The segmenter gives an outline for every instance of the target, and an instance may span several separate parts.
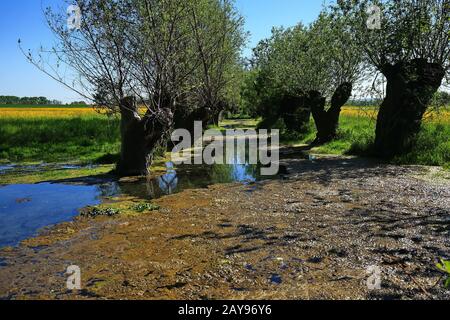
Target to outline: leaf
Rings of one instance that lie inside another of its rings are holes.
[[[450,274],[450,261],[448,261],[441,259],[441,263],[436,264],[437,268],[442,271],[447,273]]]
[[[449,261],[443,260],[441,261],[443,262],[446,272],[450,273],[450,259]]]
[[[450,277],[448,278],[447,278],[444,285],[446,288],[450,288]]]

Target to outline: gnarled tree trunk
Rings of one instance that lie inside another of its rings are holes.
[[[352,91],[352,84],[347,82],[340,85],[335,91],[331,100],[331,106],[326,112],[324,100],[317,97],[317,93],[310,95],[309,99],[312,113],[317,130],[317,137],[313,144],[324,144],[336,138],[338,126],[339,126],[339,118],[342,107],[348,100],[350,98]]]
[[[148,157],[151,151],[147,148],[145,140],[145,132],[144,123],[138,114],[137,106],[134,97],[127,97],[121,101],[120,105],[121,119],[120,130],[121,128],[121,148],[120,159],[117,168],[117,173],[124,176],[143,175],[147,173],[148,161]]]
[[[389,158],[409,151],[413,145],[417,134],[420,130],[423,116],[433,96],[440,86],[445,75],[444,69],[438,64],[429,63],[423,59],[416,59],[411,61],[385,66],[382,71],[387,79],[387,89],[386,96],[380,108],[377,122],[375,146],[375,152],[380,156]]]
[[[127,97],[122,100],[120,104],[121,120],[121,148],[120,159],[116,171],[120,176],[129,176],[146,175],[153,159],[153,154],[156,148],[166,142],[168,129],[170,128],[172,121],[172,115],[169,109],[158,110],[152,115],[147,114],[144,118],[139,117],[138,108],[134,97]]]
[[[291,95],[286,95],[281,99],[280,104],[280,115],[283,119],[286,126],[289,131],[300,133],[305,132],[309,122],[311,113],[309,107],[305,105],[305,101],[304,97],[293,96]]]

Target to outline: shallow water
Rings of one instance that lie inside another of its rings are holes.
[[[163,196],[177,193],[187,189],[200,188],[205,188],[211,185],[237,182],[245,184],[249,184],[268,178],[260,176],[258,166],[246,164],[202,166],[188,165],[183,165],[176,168],[170,163],[167,163],[168,168],[166,174],[152,179],[142,179],[138,181],[127,183],[122,182],[118,184],[118,193],[126,195],[134,196],[149,200],[159,198]]]
[[[22,240],[36,235],[41,228],[68,221],[79,214],[79,209],[89,206],[100,204],[107,197],[112,197],[124,195],[137,197],[147,201],[193,188],[205,188],[212,184],[239,182],[246,184],[251,184],[264,178],[259,175],[259,166],[246,164],[216,165],[211,166],[203,165],[183,165],[176,167],[171,163],[167,163],[167,170],[164,175],[150,179],[145,178],[135,181],[128,182],[106,181],[97,181],[93,184],[82,178],[78,181],[59,183],[24,184],[0,186],[0,247],[18,245]],[[74,166],[58,165],[19,166],[11,165],[7,167],[2,167],[0,171],[27,170],[32,171],[53,169],[57,167],[62,170],[72,169]]]
[[[15,246],[21,241],[29,237],[36,235],[37,231],[43,227],[70,220],[78,214],[78,209],[86,206],[99,204],[102,191],[100,187],[96,186],[85,186],[43,183],[32,185],[12,185],[0,187],[0,247],[5,246]]]

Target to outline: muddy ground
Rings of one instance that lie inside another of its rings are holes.
[[[25,241],[19,248],[8,248],[0,252],[0,297],[4,299],[294,299],[450,299],[450,292],[444,288],[442,275],[435,266],[438,258],[450,258],[450,181],[447,173],[435,168],[392,166],[359,159],[327,158],[313,161],[294,159],[283,161],[288,173],[281,179],[245,185],[238,184],[216,185],[207,189],[189,190],[157,200],[161,210],[139,214],[122,214],[114,217],[78,218],[73,222],[59,225],[46,231],[39,237]],[[65,270],[70,264],[81,267],[82,291],[67,291]],[[381,289],[369,290],[367,281],[374,278],[367,271],[371,265],[381,269]],[[108,205],[127,209],[130,203],[143,200],[129,198]]]

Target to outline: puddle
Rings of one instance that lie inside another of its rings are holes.
[[[69,221],[78,214],[78,209],[86,206],[99,204],[102,193],[102,189],[98,186],[82,186],[43,183],[32,185],[12,185],[0,187],[0,247],[7,246],[15,246],[21,241],[29,237],[36,235],[39,229],[65,221]]]
[[[131,196],[147,200],[157,199],[163,196],[177,193],[187,189],[200,188],[206,188],[211,185],[237,182],[248,185],[249,190],[254,191],[258,189],[255,183],[262,180],[277,179],[278,176],[269,177],[260,175],[260,166],[247,164],[242,155],[237,154],[234,159],[228,159],[228,163],[236,163],[224,165],[181,165],[176,167],[170,162],[166,164],[167,168],[166,174],[150,179],[113,181],[103,178],[93,181],[88,177],[62,182],[0,186],[0,247],[17,245],[20,241],[36,235],[39,229],[59,223],[69,221],[79,213],[79,209],[89,206],[100,204],[106,197]],[[32,172],[58,169],[62,170],[82,168],[81,166],[62,164],[41,164],[29,166],[11,165],[0,167],[0,172],[12,169],[24,172]]]
[[[48,183],[0,186],[0,247],[18,245],[22,240],[36,235],[41,228],[68,221],[79,214],[79,208],[100,204],[104,198],[124,195],[137,197],[148,200],[156,199],[163,196],[180,192],[187,189],[198,188],[206,188],[210,185],[224,183],[240,182],[246,184],[251,184],[262,179],[258,166],[245,164],[204,166],[182,165],[176,169],[171,163],[167,163],[167,173],[159,177],[151,179],[144,178],[133,182],[105,182],[101,184],[84,185],[82,180],[74,184]]]
[[[200,188],[206,188],[211,185],[237,182],[249,185],[262,180],[273,179],[273,177],[263,177],[259,175],[260,170],[257,166],[245,164],[246,165],[221,165],[205,166],[185,165],[175,168],[170,164],[166,174],[150,180],[144,178],[136,182],[119,182],[120,193],[138,197],[145,199],[156,199],[163,196],[177,193],[187,189]]]

